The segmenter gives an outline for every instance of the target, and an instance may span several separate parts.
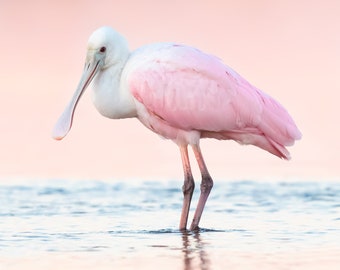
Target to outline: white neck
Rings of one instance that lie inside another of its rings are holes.
[[[134,99],[131,94],[128,88],[122,86],[121,81],[121,75],[126,61],[122,61],[124,62],[117,63],[105,69],[98,72],[92,83],[92,99],[95,106],[99,113],[106,117],[113,119],[128,118],[135,117],[137,116]]]

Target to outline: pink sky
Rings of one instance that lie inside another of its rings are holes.
[[[256,86],[280,101],[290,112],[303,134],[303,139],[289,149],[293,158],[288,163],[252,146],[242,147],[233,142],[202,141],[202,149],[211,173],[216,179],[262,179],[270,177],[277,179],[339,179],[340,123],[339,119],[340,77],[340,1],[315,1],[226,1],[151,1],[0,1],[1,62],[0,67],[0,179],[25,178],[120,179],[182,179],[182,168],[178,149],[172,142],[163,140],[142,126],[138,120],[111,120],[102,118],[92,105],[88,90],[82,99],[77,109],[72,130],[62,142],[51,140],[51,129],[75,90],[83,68],[87,39],[96,28],[103,25],[109,25],[121,32],[128,39],[131,50],[147,43],[163,41],[175,41],[194,46],[217,56]]]

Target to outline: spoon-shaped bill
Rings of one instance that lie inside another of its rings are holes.
[[[74,112],[80,98],[89,84],[90,84],[92,80],[98,71],[100,65],[100,61],[95,62],[91,62],[86,65],[82,76],[78,86],[71,100],[58,120],[54,128],[52,133],[52,137],[57,140],[63,139],[67,134],[71,128],[73,120]]]

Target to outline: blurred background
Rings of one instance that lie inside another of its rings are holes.
[[[167,41],[179,42],[196,47],[208,53],[216,55],[250,82],[276,99],[290,112],[303,134],[303,139],[290,148],[293,160],[286,162],[252,146],[242,146],[230,141],[202,140],[202,150],[211,173],[216,180],[251,179],[340,180],[339,152],[340,148],[339,104],[340,90],[340,2],[335,0],[315,1],[306,0],[296,1],[245,0],[237,1],[216,0],[160,1],[152,0],[130,1],[89,0],[67,1],[10,1],[0,0],[0,49],[1,53],[0,80],[0,180],[4,182],[19,179],[97,179],[120,180],[148,179],[157,180],[182,180],[182,168],[178,148],[172,142],[161,139],[146,128],[136,119],[122,120],[112,120],[103,118],[92,105],[88,89],[77,108],[72,129],[63,141],[54,141],[51,137],[52,128],[73,94],[81,75],[84,62],[88,37],[98,26],[109,25],[122,33],[128,39],[131,50],[148,43]],[[192,162],[197,176],[197,166]]]

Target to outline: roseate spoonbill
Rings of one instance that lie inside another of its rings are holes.
[[[294,141],[301,138],[301,134],[287,111],[275,100],[250,84],[236,72],[215,57],[204,53],[194,48],[174,43],[160,43],[143,46],[131,53],[125,39],[110,27],[100,27],[89,37],[86,60],[84,70],[76,92],[55,126],[52,136],[58,140],[62,139],[70,130],[75,109],[80,98],[86,88],[92,83],[94,105],[103,116],[114,119],[129,118],[136,117],[149,129],[165,138],[173,140],[179,147],[184,171],[184,183],[182,188],[184,197],[179,229],[186,230],[188,216],[194,185],[187,149],[189,144],[192,148],[202,174],[201,191],[197,207],[190,227],[191,231],[198,229],[199,222],[213,183],[203,158],[199,144],[200,138],[213,138],[221,140],[234,140],[241,144],[253,144],[283,159],[289,159],[290,155],[285,146],[293,145]]]

